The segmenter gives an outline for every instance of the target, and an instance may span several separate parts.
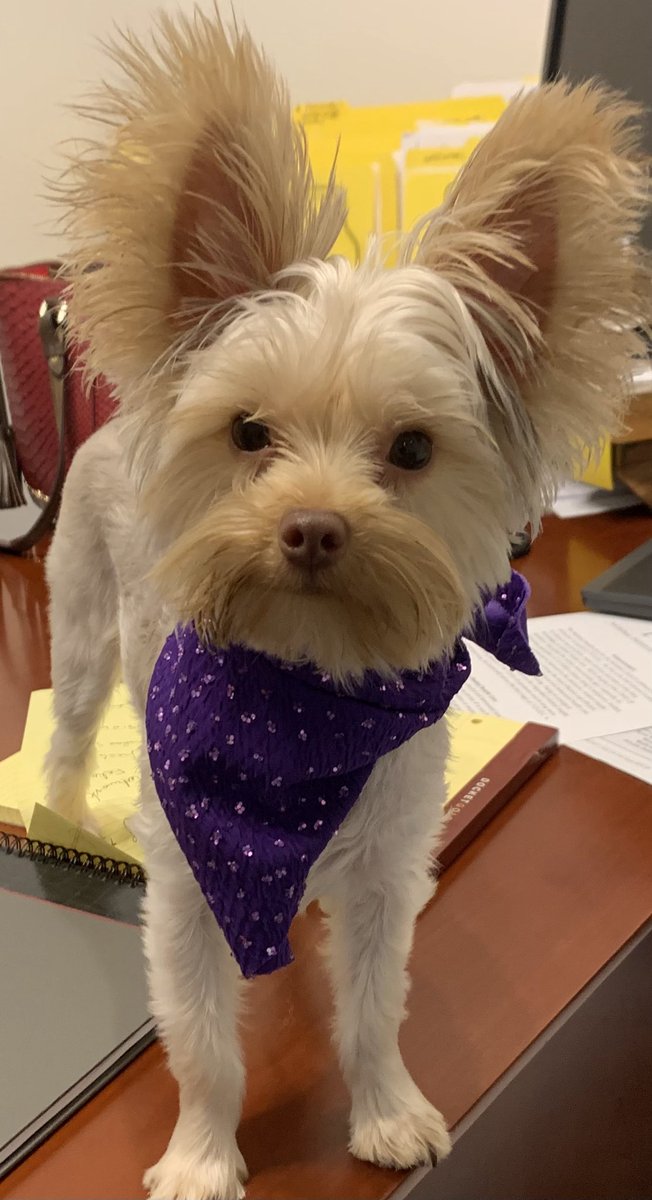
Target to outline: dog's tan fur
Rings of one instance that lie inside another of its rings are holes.
[[[534,464],[545,484],[546,499],[559,481],[586,464],[587,454],[596,448],[596,435],[615,431],[632,356],[641,348],[633,329],[650,321],[650,280],[636,239],[649,195],[648,165],[640,146],[638,106],[591,82],[576,88],[560,83],[533,90],[510,105],[489,139],[482,142],[453,186],[442,208],[424,220],[411,237],[407,251],[452,282],[466,300],[484,332],[503,351],[498,364],[510,390],[517,389],[529,421],[501,429],[501,446],[527,497]]]
[[[345,199],[334,182],[316,199],[303,131],[293,121],[287,88],[245,30],[231,37],[216,12],[208,18],[197,8],[191,16],[161,16],[154,46],[150,50],[126,33],[106,48],[123,73],[123,87],[103,85],[78,111],[101,127],[101,139],[88,141],[83,153],[72,158],[59,190],[68,214],[68,229],[74,248],[65,269],[73,285],[71,314],[74,327],[86,344],[89,370],[127,381],[125,403],[133,396],[144,416],[148,397],[156,416],[161,394],[135,385],[156,375],[156,383],[184,369],[183,351],[213,337],[214,325],[235,297],[271,285],[277,273],[289,263],[326,256],[337,237],[345,217]],[[88,266],[103,263],[101,274],[88,273]]]
[[[647,165],[639,150],[635,108],[599,87],[548,86],[516,100],[476,151],[441,209],[429,215],[402,245],[399,267],[385,271],[374,254],[358,269],[327,256],[343,221],[343,205],[335,181],[317,202],[303,138],[294,125],[285,89],[249,37],[198,13],[189,18],[161,19],[151,51],[129,36],[112,49],[124,83],[103,87],[88,111],[107,135],[72,162],[60,188],[72,237],[70,314],[90,374],[104,373],[120,393],[120,415],[82,448],[71,468],[49,563],[56,726],[49,763],[50,802],[77,822],[86,819],[84,793],[97,723],[120,661],[137,707],[144,709],[149,676],[165,636],[175,622],[193,620],[214,643],[237,641],[290,660],[309,659],[347,681],[371,667],[386,672],[424,665],[450,648],[482,596],[509,575],[509,532],[537,519],[556,481],[619,423],[635,325],[646,322],[645,266],[636,239],[647,197]],[[407,985],[405,971],[415,916],[431,894],[428,861],[441,824],[446,733],[442,722],[380,761],[355,808],[310,874],[305,901],[328,895],[338,1053],[352,1095],[351,1150],[379,1164],[408,1167],[450,1148],[442,1117],[415,1087],[397,1049]],[[166,1154],[146,1178],[157,1200],[229,1200],[242,1195],[246,1170],[235,1139],[245,1079],[237,1041],[238,971],[167,824],[145,768],[140,826],[149,877],[145,938],[154,1010],[180,1090],[180,1117]],[[337,510],[350,529],[349,545],[336,564],[307,585],[278,547],[280,518],[296,507]],[[414,429],[432,439],[433,459],[422,471],[403,471],[387,457],[396,435]],[[233,423],[241,414],[267,423],[270,447],[249,455],[234,444]]]

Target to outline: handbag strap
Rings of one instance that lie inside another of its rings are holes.
[[[29,529],[17,537],[7,540],[0,539],[0,551],[18,554],[30,549],[53,528],[58,513],[66,470],[66,433],[67,423],[65,325],[67,313],[67,303],[58,298],[44,300],[39,310],[39,329],[45,355],[48,363],[52,402],[59,441],[56,475],[48,500]]]

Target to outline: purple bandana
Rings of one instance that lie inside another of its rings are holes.
[[[193,626],[177,630],[167,640],[152,675],[146,712],[147,746],[155,787],[175,835],[245,977],[271,972],[293,961],[287,934],[301,900],[309,871],[356,802],[378,759],[408,740],[421,729],[438,722],[470,673],[470,655],[460,639],[451,656],[422,673],[406,672],[391,680],[370,672],[352,691],[344,691],[312,666],[292,666],[237,645],[220,651],[202,645]],[[525,607],[530,592],[526,581],[517,572],[479,611],[468,636],[514,670],[537,675],[540,670],[527,642]]]

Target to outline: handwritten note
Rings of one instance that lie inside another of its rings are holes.
[[[93,838],[93,853],[142,862],[142,852],[128,824],[137,811],[140,769],[141,723],[130,702],[127,689],[119,684],[111,697],[98,732],[96,747],[96,766],[89,781],[88,805],[97,832],[87,835]],[[54,724],[52,712],[52,691],[43,690],[32,693],[21,751],[0,765],[0,801],[18,809],[30,837],[72,846],[75,827],[45,807],[46,791],[43,762],[49,747]],[[76,848],[91,849],[77,841]]]

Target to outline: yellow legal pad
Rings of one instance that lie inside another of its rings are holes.
[[[32,838],[104,856],[142,863],[142,851],[129,827],[137,809],[141,723],[131,705],[126,688],[121,684],[116,689],[106,710],[97,738],[97,763],[89,784],[89,805],[96,832],[80,829],[45,806],[45,783],[42,764],[48,750],[53,728],[50,690],[36,691],[31,696],[22,749],[0,764],[0,820],[24,825]],[[446,779],[448,801],[460,793],[513,738],[523,728],[520,723],[502,718],[455,712],[448,715],[451,744]]]
[[[126,687],[119,685],[114,692],[98,732],[96,748],[96,766],[89,783],[88,801],[96,830],[93,834],[75,828],[67,820],[45,807],[46,788],[42,765],[49,746],[53,728],[51,705],[52,693],[50,689],[32,692],[21,751],[0,763],[0,820],[23,824],[32,838],[128,861],[142,862],[142,851],[126,824],[136,813],[139,781],[140,722],[130,702]]]

